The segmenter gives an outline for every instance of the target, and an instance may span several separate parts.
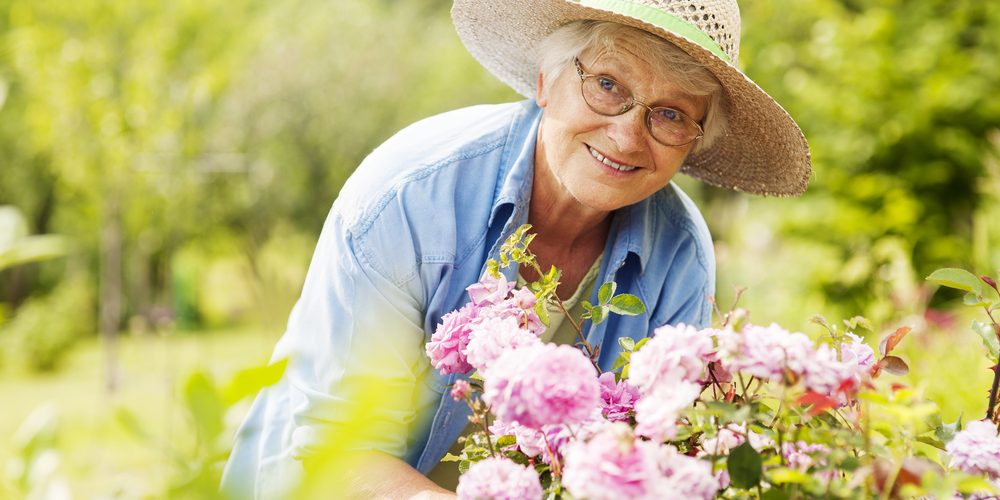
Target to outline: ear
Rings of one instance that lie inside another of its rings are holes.
[[[536,92],[536,101],[539,107],[543,108],[547,106],[547,94],[544,87],[544,77],[541,71],[539,71],[537,79]]]

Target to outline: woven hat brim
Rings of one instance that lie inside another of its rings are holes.
[[[539,42],[558,27],[579,20],[611,21],[651,32],[675,44],[712,72],[722,84],[728,119],[728,132],[709,147],[688,156],[682,172],[716,186],[749,193],[773,196],[798,196],[806,190],[812,173],[809,146],[800,128],[780,105],[736,67],[690,39],[667,29],[625,14],[582,5],[569,0],[455,0],[452,10],[453,21],[459,36],[472,56],[502,81],[524,96],[531,98],[535,96],[537,77],[537,47]]]

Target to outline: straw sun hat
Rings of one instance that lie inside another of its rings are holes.
[[[689,155],[681,171],[714,185],[751,193],[778,196],[795,196],[805,191],[811,174],[809,147],[801,131],[785,110],[735,66],[739,49],[740,17],[736,0],[455,0],[451,14],[458,34],[469,51],[485,68],[522,95],[534,98],[538,69],[536,49],[539,41],[560,26],[578,20],[610,21],[651,32],[677,45],[712,72],[722,84],[728,119],[728,133],[716,140],[712,147]]]

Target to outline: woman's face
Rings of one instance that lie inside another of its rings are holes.
[[[584,207],[600,211],[610,211],[639,202],[666,186],[680,168],[686,156],[695,143],[679,146],[666,146],[658,142],[649,134],[644,121],[646,107],[635,106],[623,115],[603,116],[591,110],[581,96],[581,79],[572,67],[566,69],[550,83],[539,78],[537,101],[544,110],[539,135],[539,146],[536,152],[536,167],[549,169],[556,197],[565,192]],[[628,88],[636,98],[651,106],[674,107],[700,123],[706,111],[706,98],[687,95],[667,75],[650,70],[651,65],[630,51],[620,49],[614,53],[595,56],[586,54],[579,57],[584,69],[591,74],[609,76]],[[622,167],[609,166],[607,160]]]

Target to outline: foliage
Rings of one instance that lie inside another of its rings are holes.
[[[221,237],[236,242],[237,260],[250,263],[250,279],[260,279],[253,267],[265,245],[281,232],[315,235],[340,186],[361,159],[391,132],[416,119],[447,109],[513,95],[486,75],[464,51],[453,32],[443,2],[424,1],[393,4],[383,2],[298,0],[277,3],[248,0],[111,3],[95,0],[68,3],[1,0],[0,5],[0,129],[0,203],[11,203],[25,212],[31,232],[64,234],[76,241],[104,295],[94,298],[103,304],[113,301],[118,280],[124,307],[118,326],[129,316],[172,305],[174,256],[192,239]],[[235,324],[253,317],[254,307],[243,307],[241,315],[214,315],[211,324]],[[28,288],[52,286],[33,274]],[[17,303],[28,290],[19,289],[8,300]],[[253,295],[252,303],[273,303]],[[449,91],[457,86],[467,89],[461,94]],[[205,317],[194,314],[192,327]]]
[[[158,449],[171,458],[174,468],[165,496],[171,498],[210,498],[216,496],[221,479],[222,469],[231,449],[231,435],[225,432],[228,413],[245,398],[255,396],[261,389],[277,382],[283,374],[286,364],[284,360],[266,366],[246,369],[239,372],[226,382],[220,384],[205,372],[196,371],[188,375],[181,386],[181,398],[190,426],[189,432],[182,435],[195,437],[193,442],[163,442],[157,439],[134,413],[126,408],[119,408],[117,415],[119,422],[137,438],[149,445]]]
[[[38,372],[55,371],[78,340],[93,333],[97,329],[92,306],[91,284],[81,277],[75,277],[62,282],[50,293],[29,299],[25,305],[18,309],[13,319],[0,328],[0,353],[10,361],[14,361]]]
[[[65,239],[55,235],[29,235],[24,217],[16,207],[0,205],[0,271],[21,264],[63,256],[68,252],[68,245]]]
[[[51,406],[43,406],[32,412],[15,434],[12,440],[16,454],[6,465],[7,478],[14,486],[17,496],[28,499],[59,499],[72,497],[67,482],[62,470],[61,456],[58,450],[61,427],[58,412]]]
[[[997,280],[987,275],[977,276],[963,269],[945,268],[936,271],[926,278],[927,280],[942,286],[967,292],[963,300],[967,306],[982,307],[989,322],[976,320],[972,322],[971,329],[980,337],[985,348],[986,357],[992,365],[991,369],[994,373],[986,414],[988,420],[1000,425],[1000,413],[996,411],[1000,386],[1000,326],[1000,312],[1000,291]]]
[[[63,256],[69,251],[69,245],[65,238],[55,235],[29,235],[27,224],[22,213],[16,207],[7,205],[0,205],[0,278],[4,275],[4,270],[16,266]],[[2,303],[0,303],[0,326],[6,319],[6,313]]]
[[[788,201],[750,200],[744,224],[754,224],[763,214],[772,213],[770,230],[776,230],[784,247],[811,245],[813,258],[805,276],[807,291],[818,290],[842,310],[871,312],[877,323],[902,319],[894,312],[888,293],[896,293],[887,277],[898,275],[895,266],[911,266],[919,277],[940,266],[960,264],[989,268],[1000,265],[1000,232],[995,222],[1000,192],[996,164],[1000,149],[1000,103],[988,96],[1000,83],[1000,62],[995,56],[1000,50],[1000,6],[991,2],[936,0],[905,2],[870,0],[813,0],[743,3],[744,33],[740,58],[748,74],[788,109],[802,127],[812,147],[815,175],[808,195],[788,211]],[[717,220],[716,227],[731,227],[732,222]]]

